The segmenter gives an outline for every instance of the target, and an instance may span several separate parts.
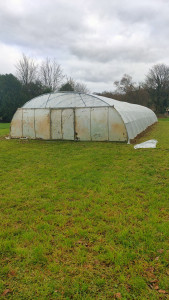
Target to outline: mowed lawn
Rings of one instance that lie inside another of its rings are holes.
[[[161,120],[137,142],[141,142],[150,139],[158,139],[157,149],[144,149],[134,150],[133,146],[121,143],[49,141],[8,140],[3,137],[9,133],[9,124],[0,124],[0,223],[0,252],[1,256],[0,277],[0,294],[2,299],[131,299],[167,299],[168,274],[167,267],[168,242],[167,211],[169,196],[169,119],[165,121]]]

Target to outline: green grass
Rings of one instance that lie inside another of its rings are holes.
[[[119,296],[123,299],[164,299],[168,297],[160,291],[166,291],[168,286],[167,269],[167,229],[167,210],[169,194],[169,122],[159,122],[154,128],[143,136],[138,142],[153,138],[158,140],[157,149],[144,149],[134,150],[133,145],[114,143],[37,141],[17,140],[6,140],[3,136],[9,133],[9,125],[0,123],[0,216],[1,220],[0,241],[1,264],[0,271],[0,294],[4,299],[113,299]]]
[[[9,134],[10,124],[8,123],[0,123],[0,138],[5,135],[8,135]]]
[[[160,121],[169,121],[169,117],[165,117],[167,118],[161,118]]]

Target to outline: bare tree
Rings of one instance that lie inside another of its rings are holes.
[[[60,91],[72,91],[80,93],[88,93],[90,92],[86,85],[84,83],[76,82],[74,79],[70,77],[71,78],[67,78],[67,82],[61,86]]]
[[[114,84],[116,87],[116,93],[125,93],[129,92],[134,91],[135,87],[135,83],[133,81],[131,76],[127,74],[124,74],[121,80],[119,81],[115,81]]]
[[[37,78],[37,70],[38,66],[37,65],[33,59],[27,56],[23,53],[21,59],[19,59],[15,66],[16,68],[16,75],[19,80],[25,85],[26,85],[32,82],[35,82]]]
[[[52,60],[49,58],[45,58],[47,59],[43,61],[40,67],[40,79],[43,85],[49,88],[53,91],[56,91],[64,77],[63,72],[60,66],[61,65],[58,65],[55,58]]]
[[[152,67],[149,71],[148,75],[146,76],[145,87],[148,91],[151,97],[152,103],[154,104],[156,112],[159,113],[163,113],[168,105],[169,105],[169,66],[162,64],[157,64]]]
[[[169,86],[169,67],[163,64],[156,64],[158,65],[154,65],[149,71],[148,75],[146,77],[146,83],[149,87],[154,88],[159,88],[157,87],[165,88]]]
[[[77,92],[84,93],[89,93],[89,89],[87,87],[84,83],[75,82],[74,90]]]

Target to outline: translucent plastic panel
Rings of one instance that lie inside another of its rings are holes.
[[[62,139],[62,126],[61,122],[62,120],[61,115],[62,111],[60,110],[51,110],[51,138],[54,139]]]
[[[33,109],[23,109],[23,135],[24,137],[33,138],[34,140],[35,136],[35,110]]]
[[[83,106],[90,107],[94,107],[107,106],[107,105],[104,101],[100,100],[97,96],[87,95],[84,94],[80,96],[83,98],[83,102],[84,102]]]
[[[18,109],[14,115],[11,123],[11,131],[10,133],[11,137],[15,138],[22,137],[22,109]]]
[[[45,139],[50,139],[50,113],[49,109],[35,109],[35,128],[36,138]]]
[[[52,96],[50,96],[49,101],[47,103],[47,107],[54,108],[60,107],[61,108],[68,108],[73,107],[71,108],[78,107],[83,107],[84,105],[84,104],[80,95],[79,94],[75,94],[69,93],[71,94],[64,93],[66,94],[55,94]]]
[[[102,107],[104,108],[92,108],[91,111],[91,139],[94,141],[107,141],[108,139],[108,108],[106,107]]]
[[[127,141],[128,137],[127,136],[127,132],[123,121],[121,117],[115,109],[111,107],[108,108],[109,112],[108,120],[109,128],[109,141]]]
[[[75,113],[75,138],[79,139],[77,140],[82,140],[87,141],[91,139],[90,128],[90,108],[76,108]]]
[[[66,140],[74,140],[74,113],[73,109],[63,109],[62,112],[62,129],[63,139]]]
[[[24,108],[45,108],[47,101],[50,95],[51,94],[46,94],[35,98],[31,100],[26,103],[25,104],[23,107]]]

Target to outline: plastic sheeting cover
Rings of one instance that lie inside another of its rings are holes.
[[[156,144],[159,142],[156,140],[148,140],[148,141],[138,144],[137,143],[134,147],[134,149],[147,148],[156,148]]]
[[[157,122],[157,118],[153,111],[146,107],[140,105],[132,104],[125,102],[118,101],[113,99],[95,95],[89,94],[78,93],[70,92],[58,92],[44,95],[35,98],[27,102],[22,108],[73,108],[80,107],[78,108],[89,107],[100,107],[113,106],[118,112],[122,118],[127,130],[128,135],[128,139],[134,139],[137,135],[143,131],[149,126]]]

